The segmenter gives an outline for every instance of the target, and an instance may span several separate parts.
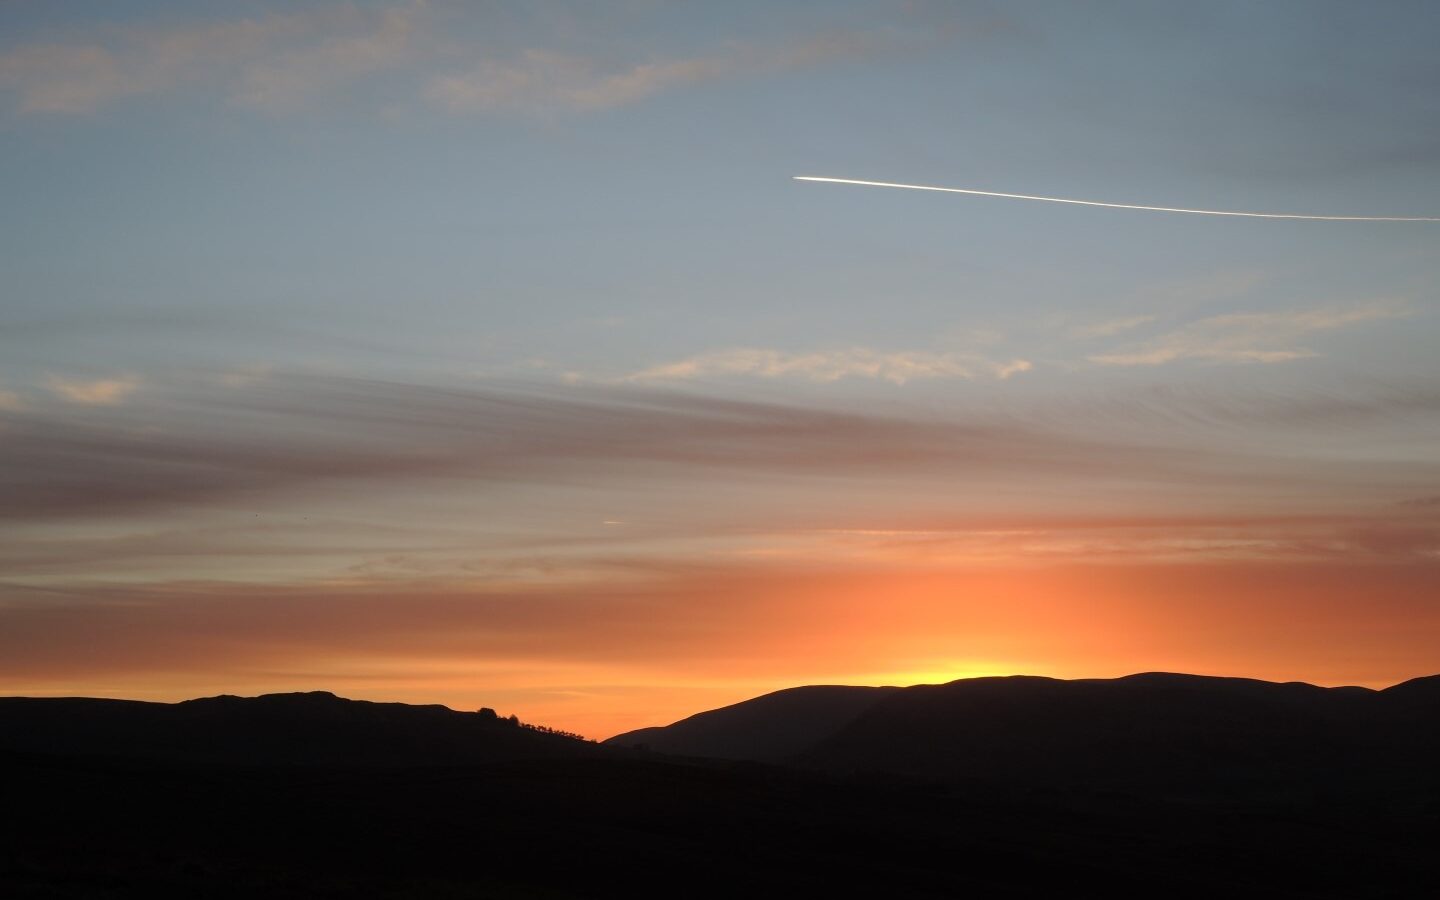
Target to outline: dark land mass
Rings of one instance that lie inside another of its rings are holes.
[[[44,754],[93,755],[160,761],[262,765],[336,765],[399,766],[467,764],[521,759],[578,758],[609,755],[595,744],[525,727],[492,713],[459,712],[440,705],[414,705],[347,700],[325,692],[262,695],[254,698],[219,696],[171,704],[86,698],[0,698],[0,748]]]
[[[953,783],[996,782],[1041,787],[1128,790],[1178,798],[1358,790],[1429,789],[1440,777],[1440,676],[1416,679],[1382,691],[1150,672],[1116,679],[1063,680],[1024,676],[981,678],[903,688],[809,687],[780,691],[664,726],[613,736],[606,744],[689,756],[755,760],[843,774],[887,774]]]
[[[1440,679],[1422,679],[1381,692],[1153,674],[1112,681],[982,679],[905,689],[800,688],[693,718],[680,735],[788,764],[702,758],[694,744],[664,744],[653,729],[616,740],[650,744],[650,751],[585,742],[477,714],[305,694],[153,704],[87,700],[0,700],[0,897],[352,897],[1119,896],[1440,897],[1440,778],[1436,764]],[[774,735],[726,735],[726,728],[765,730],[775,715]]]
[[[604,743],[611,746],[640,748],[673,755],[767,762],[783,762],[794,759],[856,720],[883,698],[901,689],[893,687],[872,687],[817,685],[781,690],[719,709],[702,712],[668,726],[637,729],[611,738]]]

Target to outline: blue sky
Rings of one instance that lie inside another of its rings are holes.
[[[1211,562],[1433,565],[1440,551],[1438,225],[1222,219],[792,182],[799,173],[1180,207],[1363,216],[1440,216],[1440,7],[1430,3],[759,3],[61,3],[15,0],[0,6],[0,260],[6,274],[0,322],[0,451],[12,607],[53,612],[50,591],[110,610],[115,585],[182,598],[223,585],[326,591],[327,585],[596,584],[698,564],[744,574],[758,560],[900,567],[878,535],[959,541],[948,557],[909,547],[906,565],[1016,565],[1115,557],[1147,565],[1189,552]],[[74,685],[168,695],[195,681],[186,662],[147,682],[121,657]],[[751,673],[752,684],[921,669],[873,661]],[[15,665],[0,687],[60,691],[55,671]],[[292,684],[242,655],[230,676],[247,684]],[[516,703],[574,688],[531,678]],[[1139,518],[1152,523],[1121,541],[1100,533]]]
[[[24,326],[62,330],[66,319],[129,329],[137,340],[78,351],[89,366],[225,360],[242,366],[332,357],[370,366],[377,351],[398,365],[504,368],[544,363],[610,375],[731,344],[800,351],[857,344],[888,350],[950,350],[999,331],[1012,355],[1080,355],[1078,348],[1040,348],[1056,335],[1009,333],[1062,317],[1073,328],[1153,314],[1152,331],[1217,312],[1344,306],[1386,297],[1413,302],[1434,279],[1432,227],[1216,222],[791,184],[788,175],[810,173],[1164,204],[1360,215],[1434,213],[1437,135],[1432,11],[1386,4],[1363,16],[1350,6],[1207,4],[1204,11],[1150,5],[949,5],[736,7],[723,16],[693,6],[619,5],[606,10],[500,7],[482,14],[446,5],[249,7],[136,6],[121,20],[23,2],[6,6],[6,155],[11,184],[3,222],[15,315]],[[446,99],[444,84],[507,84],[491,99]],[[111,68],[87,69],[80,51],[101,51]],[[56,364],[21,352],[6,368]],[[1377,326],[1406,335],[1415,322]]]

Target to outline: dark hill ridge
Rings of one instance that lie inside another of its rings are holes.
[[[171,704],[86,698],[0,698],[0,750],[70,756],[93,755],[199,763],[232,763],[248,765],[450,765],[514,760],[594,757],[614,752],[590,742],[542,732],[490,715],[456,711],[440,705],[419,706],[343,699],[325,691],[242,697],[226,695]]]
[[[832,688],[779,692],[659,728],[619,735],[606,743],[694,755],[780,761],[835,773],[874,773],[953,782],[981,781],[1193,795],[1412,787],[1428,790],[1439,781],[1430,760],[1440,756],[1440,676],[1413,680],[1382,691],[1163,673],[1146,673],[1115,679],[1062,680],[1027,676],[972,679],[894,689]]]
[[[967,679],[940,685],[889,687],[808,686],[784,690],[693,716],[672,725],[625,733],[599,745],[522,726],[488,715],[427,706],[347,700],[326,692],[207,698],[171,704],[116,700],[0,698],[0,750],[57,755],[92,755],[187,762],[281,765],[415,766],[623,756],[633,747],[668,755],[787,764],[836,774],[875,773],[956,783],[981,781],[1190,794],[1345,787],[1427,786],[1440,780],[1430,760],[1440,756],[1440,676],[1417,679],[1380,691],[1149,672],[1117,679],[1062,680],[1027,676]]]
[[[325,693],[210,698],[174,704],[74,699],[0,699],[0,897],[454,897],[815,896],[994,897],[1113,896],[1321,898],[1440,897],[1440,782],[1437,778],[1440,678],[1420,679],[1383,691],[1149,673],[1105,682],[998,677],[908,688],[809,687],[777,692],[641,735],[656,745],[674,728],[688,754],[701,742],[722,752],[789,755],[791,766],[686,759],[588,743],[445,707],[347,701]]]
[[[645,728],[612,737],[604,743],[615,746],[640,747],[656,752],[685,756],[776,762],[794,758],[855,720],[870,707],[899,688],[816,685],[781,690],[726,707],[699,713],[668,726]]]

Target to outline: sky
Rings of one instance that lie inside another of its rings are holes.
[[[1440,670],[1440,223],[1303,221],[1207,217],[791,180],[807,175],[1186,208],[1342,216],[1440,217],[1440,5],[1428,2],[1252,2],[396,3],[66,2],[5,0],[0,18],[0,693],[157,699],[322,689],[357,698],[492,708],[599,738],[801,683],[911,684],[998,673],[1107,678],[1150,669],[1380,687]]]

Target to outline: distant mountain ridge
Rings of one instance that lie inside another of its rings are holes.
[[[1002,677],[905,688],[801,687],[614,739],[693,751],[786,757],[788,766],[708,761],[573,740],[479,713],[343,699],[324,693],[209,698],[172,704],[76,699],[0,699],[0,897],[369,897],[902,896],[908,898],[1110,896],[1327,898],[1439,896],[1440,781],[1437,777],[1440,678],[1420,679],[1383,691],[1149,673],[1104,682]]]
[[[72,756],[105,756],[182,762],[257,765],[445,765],[525,759],[584,758],[615,753],[590,742],[536,730],[486,712],[459,712],[440,705],[422,706],[343,699],[327,691],[242,697],[227,695],[171,703],[79,698],[0,698],[0,750]]]
[[[603,743],[614,746],[641,747],[651,751],[676,755],[722,759],[779,762],[796,757],[855,720],[883,698],[902,688],[823,685],[788,688],[725,707],[699,713],[667,726],[644,728],[611,737]]]
[[[66,756],[94,756],[254,766],[441,766],[526,760],[620,758],[641,754],[777,764],[834,776],[894,777],[935,782],[1117,790],[1176,797],[1407,789],[1440,799],[1440,677],[1419,678],[1384,690],[1147,672],[1116,679],[1061,680],[1029,676],[966,679],[945,684],[904,687],[806,686],[779,691],[663,726],[631,731],[598,744],[522,725],[485,712],[343,699],[327,692],[213,697],[170,704],[120,700],[0,698],[0,751]]]
[[[1202,795],[1375,786],[1440,785],[1432,760],[1440,757],[1440,676],[1417,679],[1383,690],[1161,673],[1145,673],[1114,679],[1062,680],[1029,676],[965,679],[946,684],[891,688],[803,688],[777,692],[665,726],[616,735],[605,743],[671,753],[784,763],[835,773],[881,774],[955,782],[983,781]]]

